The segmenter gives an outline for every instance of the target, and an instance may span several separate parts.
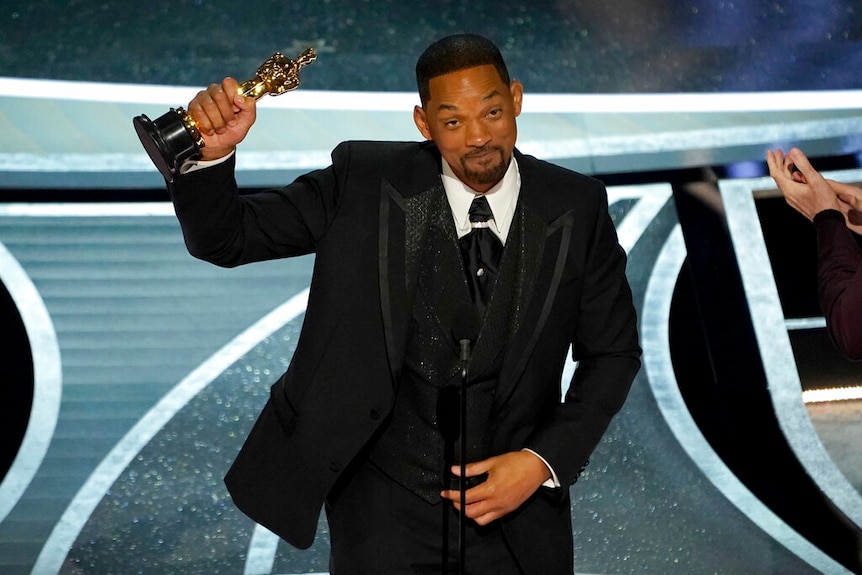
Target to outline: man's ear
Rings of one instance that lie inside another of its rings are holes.
[[[519,80],[513,80],[510,85],[510,92],[512,96],[514,104],[514,116],[517,117],[520,115],[522,106],[523,96],[523,86]]]
[[[426,114],[424,108],[418,105],[415,105],[413,115],[415,125],[422,135],[427,140],[433,140],[428,126]]]

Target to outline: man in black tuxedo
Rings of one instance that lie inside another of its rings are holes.
[[[235,149],[255,121],[255,102],[237,96],[237,82],[230,78],[199,93],[188,106],[205,139],[201,161],[187,165],[169,188],[189,252],[223,267],[315,252],[315,263],[304,327],[289,369],[272,387],[272,395],[225,480],[237,507],[293,545],[304,548],[312,544],[321,507],[325,505],[331,533],[332,574],[441,572],[442,526],[462,511],[468,519],[467,562],[470,573],[549,575],[574,572],[569,490],[624,399],[641,362],[635,314],[625,273],[626,259],[608,213],[606,192],[601,182],[524,155],[514,149],[524,87],[510,78],[496,45],[476,35],[457,35],[433,43],[419,58],[416,71],[421,103],[413,114],[424,143],[345,142],[332,151],[332,165],[301,177],[282,189],[240,196],[233,175]],[[461,440],[445,445],[441,425],[452,419],[447,402],[462,377],[459,340],[471,342],[467,378],[466,509],[460,510],[457,476]],[[579,365],[562,403],[560,381],[569,345]],[[491,233],[492,255],[471,252],[472,228]],[[471,215],[475,198],[485,198],[484,217]]]

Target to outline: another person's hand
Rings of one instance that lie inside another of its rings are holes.
[[[481,461],[470,463],[464,467],[468,477],[488,474],[487,481],[465,491],[466,516],[480,525],[486,525],[517,509],[524,502],[551,477],[550,470],[540,458],[528,451],[518,451],[507,453]],[[452,501],[456,509],[460,510],[460,492],[455,489],[441,492],[441,496]],[[460,476],[460,466],[455,465],[452,470],[455,476]]]
[[[862,190],[857,186],[843,183],[831,180],[826,180],[837,194],[839,201],[839,209],[844,213],[848,228],[852,230],[856,233],[862,235]]]
[[[781,149],[767,151],[767,163],[770,173],[790,206],[811,221],[817,213],[827,209],[840,210],[840,204],[836,192],[817,170],[813,168],[804,153],[797,148],[793,148],[785,155]]]
[[[212,84],[197,94],[189,104],[187,110],[194,120],[204,140],[205,145],[201,150],[201,160],[214,160],[225,156],[232,152],[245,137],[256,119],[256,101],[252,98],[244,98],[238,94],[238,82],[232,78],[225,78],[221,84]]]

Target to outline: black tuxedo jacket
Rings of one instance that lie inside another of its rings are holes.
[[[309,253],[316,253],[308,307],[294,357],[286,373],[272,386],[271,397],[225,480],[233,498],[242,511],[295,546],[306,548],[313,542],[321,506],[337,478],[363,448],[390,412],[404,356],[417,262],[405,248],[405,233],[419,233],[428,223],[416,199],[423,194],[444,194],[440,174],[440,155],[433,143],[347,142],[333,150],[331,167],[305,175],[281,189],[239,197],[233,175],[233,161],[178,177],[170,190],[190,254],[224,267]],[[572,572],[572,537],[568,490],[624,400],[640,364],[636,317],[625,273],[626,259],[608,213],[606,193],[601,182],[516,152],[522,185],[513,225],[523,226],[522,265],[516,287],[498,285],[496,289],[517,289],[519,328],[507,346],[491,415],[493,453],[531,448],[550,463],[564,489],[541,489],[520,508],[503,519],[503,529],[526,573],[563,573]],[[564,401],[560,402],[560,379],[570,343],[579,365]]]

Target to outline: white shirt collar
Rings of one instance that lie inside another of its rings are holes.
[[[511,225],[520,189],[520,174],[514,154],[503,178],[485,194],[494,215],[489,227],[494,231],[504,244]],[[442,180],[445,191],[455,222],[456,229],[460,238],[470,232],[469,211],[470,204],[477,194],[457,177],[444,158],[442,164]]]

